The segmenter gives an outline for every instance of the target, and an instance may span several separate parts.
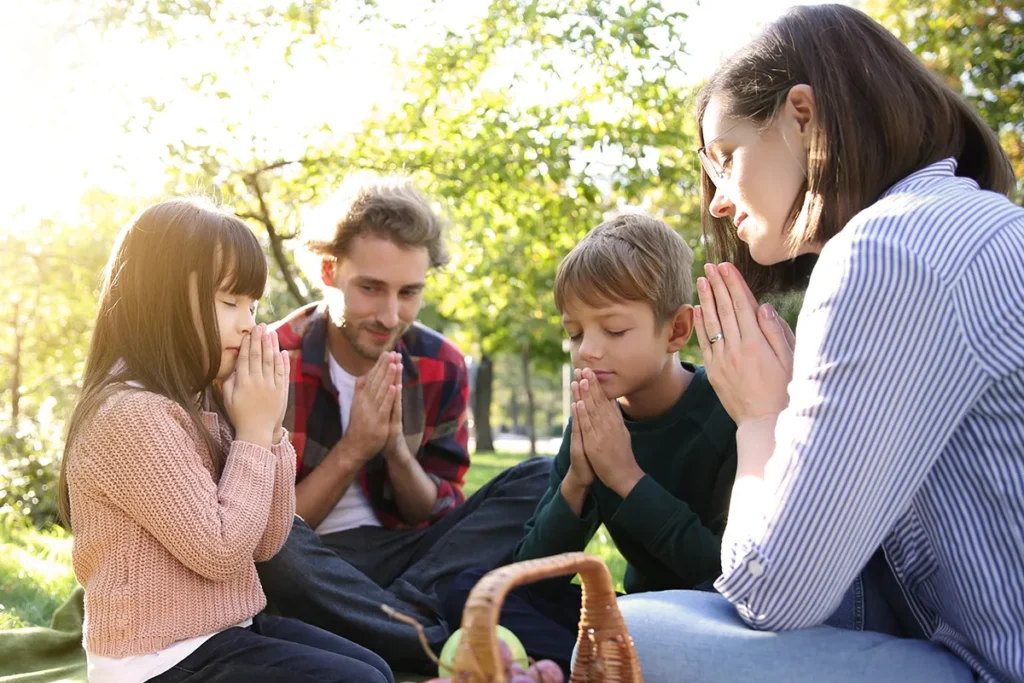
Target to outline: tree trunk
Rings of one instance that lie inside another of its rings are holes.
[[[524,343],[522,347],[522,365],[523,377],[526,394],[526,422],[527,432],[530,442],[530,455],[536,455],[536,437],[534,423],[534,398],[531,386],[529,355],[529,343]]]
[[[13,370],[11,382],[11,424],[17,432],[20,413],[21,359],[21,349],[23,341],[24,332],[19,323],[20,301],[15,303],[13,316],[14,328],[14,345],[12,357]]]
[[[493,364],[491,356],[484,354],[477,369],[475,388],[472,405],[476,438],[475,452],[494,451],[493,435],[490,420],[490,413],[492,397],[493,369]]]
[[[270,214],[270,210],[265,198],[258,173],[255,172],[246,176],[245,183],[255,192],[261,213],[253,215],[249,214],[242,217],[250,217],[254,218],[263,224],[267,232],[273,257],[278,266],[289,291],[299,306],[305,305],[308,301],[301,291],[291,272],[291,266],[283,248],[283,241],[288,238],[280,234]]]

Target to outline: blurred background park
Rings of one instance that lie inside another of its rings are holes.
[[[550,291],[558,262],[579,238],[612,211],[638,208],[662,218],[689,241],[702,267],[693,106],[694,93],[718,62],[793,2],[784,0],[202,0],[6,0],[0,27],[0,473],[0,628],[44,623],[72,588],[68,535],[55,525],[55,487],[66,419],[75,401],[95,314],[101,271],[116,232],[143,206],[167,195],[205,195],[245,217],[265,247],[272,277],[258,319],[271,322],[318,295],[295,263],[296,238],[307,214],[351,173],[366,170],[410,175],[450,219],[451,265],[431,276],[421,321],[447,334],[466,353],[471,370],[474,461],[470,489],[532,451],[555,452],[565,418],[563,336]],[[943,78],[970,99],[1000,136],[1020,179],[1024,170],[1024,0],[870,0],[854,4],[881,21]],[[602,532],[592,546],[616,568],[618,561]],[[797,295],[775,303],[794,321],[801,300]]]

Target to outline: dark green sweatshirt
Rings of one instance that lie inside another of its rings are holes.
[[[596,479],[583,506],[582,517],[577,517],[561,495],[560,485],[570,466],[571,423],[566,429],[559,452],[553,461],[549,487],[525,527],[525,535],[516,549],[514,559],[518,561],[584,549],[603,522],[628,564],[623,583],[627,593],[688,588],[717,577],[720,572],[720,545],[736,468],[736,427],[720,403],[709,382],[704,367],[682,363],[694,376],[678,402],[662,416],[642,421],[625,420],[635,457],[645,475],[624,500]]]

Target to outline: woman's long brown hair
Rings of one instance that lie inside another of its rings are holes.
[[[792,8],[716,71],[697,98],[698,129],[703,146],[703,120],[710,99],[719,98],[728,117],[749,121],[763,130],[773,124],[793,86],[804,83],[812,87],[816,106],[811,131],[807,179],[792,208],[789,230],[790,245],[824,243],[840,231],[853,216],[877,200],[885,190],[915,171],[945,158],[956,157],[958,175],[973,178],[982,188],[1010,196],[1015,187],[1012,167],[996,136],[966,100],[928,70],[913,53],[875,21],[856,9],[841,5],[821,5]],[[716,188],[702,170],[702,221],[710,259],[736,263],[756,293],[798,286],[809,274],[799,261],[766,266],[755,263],[728,218],[714,218],[708,210]],[[795,225],[806,201],[805,224]]]
[[[127,381],[174,401],[186,410],[206,441],[219,469],[225,456],[200,421],[200,407],[220,368],[221,344],[215,309],[215,295],[218,289],[255,298],[262,296],[267,276],[267,262],[255,234],[238,218],[191,199],[173,199],[146,208],[119,234],[106,267],[99,309],[88,354],[80,397],[70,419],[60,475],[59,506],[62,523],[70,530],[71,510],[66,470],[74,441],[85,424],[114,389],[125,389]],[[194,277],[197,309],[193,309],[190,281]]]

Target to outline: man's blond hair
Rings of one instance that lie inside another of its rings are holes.
[[[693,252],[681,236],[661,221],[642,214],[620,214],[594,228],[572,249],[559,266],[554,285],[555,304],[559,312],[564,312],[567,301],[574,300],[589,306],[599,307],[622,301],[643,301],[652,307],[657,324],[663,324],[672,318],[680,306],[691,303]]]
[[[399,176],[379,176],[361,173],[346,180],[338,192],[315,210],[303,228],[301,243],[306,252],[316,257],[317,262],[323,259],[339,260],[347,255],[355,238],[368,235],[388,240],[403,248],[427,248],[431,268],[448,264],[449,257],[444,238],[444,220],[431,207],[427,199],[407,178]]]

